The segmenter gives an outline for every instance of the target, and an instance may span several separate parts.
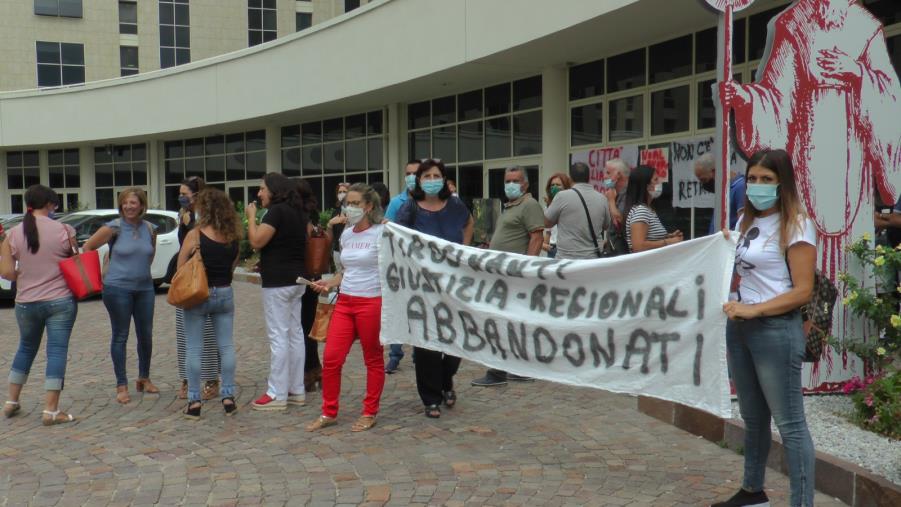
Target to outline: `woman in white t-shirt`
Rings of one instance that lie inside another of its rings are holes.
[[[806,217],[797,192],[791,160],[784,150],[767,150],[756,153],[748,162],[746,200],[742,216],[734,232],[739,237],[735,260],[735,273],[740,279],[737,288],[737,298],[724,304],[723,309],[729,318],[726,334],[729,364],[746,430],[744,446],[744,478],[741,490],[729,500],[713,506],[761,505],[768,502],[764,489],[764,476],[771,439],[770,420],[774,419],[782,438],[790,481],[790,506],[812,506],[814,490],[814,448],[804,415],[801,372],[806,342],[799,309],[810,300],[813,288],[816,257],[816,231],[814,223]]]
[[[329,226],[345,224],[340,240],[340,259],[343,270],[331,279],[314,282],[311,287],[318,292],[325,293],[338,288],[340,293],[330,321],[322,364],[322,415],[305,427],[309,431],[315,431],[337,423],[342,368],[354,340],[359,337],[367,373],[366,390],[361,417],[352,425],[352,431],[366,431],[375,425],[385,378],[383,348],[379,341],[381,306],[382,301],[378,260],[379,243],[382,233],[382,209],[378,194],[368,185],[359,183],[349,186],[342,213],[331,220]]]

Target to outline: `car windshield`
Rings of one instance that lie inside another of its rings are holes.
[[[101,215],[73,213],[60,219],[60,222],[72,226],[76,232],[76,240],[80,245],[86,241],[103,225],[118,215]]]

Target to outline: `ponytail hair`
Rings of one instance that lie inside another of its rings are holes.
[[[33,211],[37,209],[43,209],[49,204],[58,204],[58,198],[56,193],[48,187],[39,184],[30,186],[26,191],[24,197],[27,209],[23,221],[23,229],[28,249],[32,254],[36,254],[39,250],[40,244],[38,231]]]

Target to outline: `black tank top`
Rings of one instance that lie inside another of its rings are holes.
[[[233,265],[234,261],[238,253],[238,245],[237,241],[227,244],[218,242],[209,238],[200,230],[200,252],[205,266],[209,287],[221,287],[228,286],[232,283]]]

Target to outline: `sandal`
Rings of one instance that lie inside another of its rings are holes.
[[[67,423],[74,421],[75,417],[59,410],[55,411],[51,411],[43,410],[42,423],[45,426],[49,426]]]
[[[376,425],[377,420],[375,415],[369,415],[371,416],[363,415],[352,425],[351,430],[353,432],[359,432],[366,431],[370,429]]]
[[[456,405],[457,398],[456,394],[454,390],[450,390],[443,393],[444,403],[447,408],[452,408]]]
[[[441,417],[441,410],[439,404],[433,404],[425,406],[425,416],[429,418],[436,418],[436,419]]]
[[[185,417],[190,420],[199,420],[200,418],[202,404],[201,401],[193,401],[188,404],[184,413]]]
[[[306,431],[313,432],[327,427],[332,426],[337,424],[337,419],[324,416],[321,416],[306,426]]]
[[[8,418],[12,417],[18,413],[20,409],[20,404],[16,401],[6,401],[4,405],[3,411],[4,417]]]
[[[234,415],[237,410],[237,406],[235,400],[233,396],[232,396],[221,399],[224,408],[225,414],[228,416]]]
[[[211,380],[206,382],[205,381],[202,391],[202,399],[205,401],[211,400],[219,397],[220,392],[218,380]]]
[[[122,386],[117,386],[116,391],[117,391],[116,398],[117,402],[121,404],[128,404],[130,401],[130,397],[128,391],[127,385],[120,385]]]
[[[150,394],[159,394],[160,390],[151,382],[149,378],[141,379],[136,381],[136,392],[144,392]]]

